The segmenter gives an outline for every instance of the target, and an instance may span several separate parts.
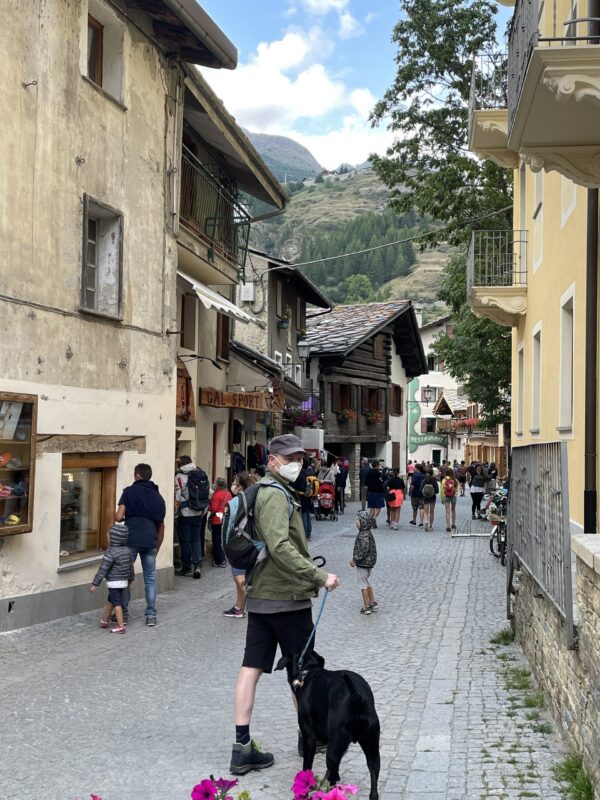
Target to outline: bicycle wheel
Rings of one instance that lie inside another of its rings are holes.
[[[498,526],[496,524],[492,530],[489,542],[489,548],[491,553],[495,558],[499,558],[501,556],[498,530]]]
[[[506,566],[506,548],[507,544],[506,539],[506,531],[505,526],[498,526],[498,544],[499,554],[502,566]]]

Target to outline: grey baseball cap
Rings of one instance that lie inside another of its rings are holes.
[[[287,456],[297,453],[306,453],[299,438],[293,434],[285,434],[272,438],[269,447],[269,452],[272,454],[279,454]]]

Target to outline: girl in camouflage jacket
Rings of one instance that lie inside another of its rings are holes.
[[[353,556],[349,566],[357,568],[363,603],[360,613],[366,616],[378,610],[378,604],[375,600],[373,591],[370,581],[371,572],[376,563],[377,555],[375,540],[372,532],[373,518],[369,511],[359,511],[357,514],[356,525],[358,532],[354,543]]]

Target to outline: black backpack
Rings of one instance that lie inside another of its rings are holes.
[[[256,563],[267,558],[268,554],[266,544],[257,538],[254,519],[254,509],[258,492],[261,487],[273,487],[283,492],[288,502],[288,519],[293,515],[295,505],[291,497],[281,484],[274,482],[269,483],[256,483],[251,485],[230,500],[224,510],[222,528],[223,546],[229,565],[236,569],[251,570]]]
[[[207,474],[202,470],[198,468],[187,473],[187,491],[188,499],[183,503],[196,512],[205,510],[209,502],[209,493],[210,487]]]

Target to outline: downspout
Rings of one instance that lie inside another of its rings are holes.
[[[597,534],[597,396],[598,312],[598,259],[599,253],[598,224],[599,198],[598,187],[587,191],[587,236],[586,259],[586,333],[585,384],[585,443],[584,466],[584,533]],[[592,36],[598,36],[600,32],[600,0],[590,0],[588,32]]]

